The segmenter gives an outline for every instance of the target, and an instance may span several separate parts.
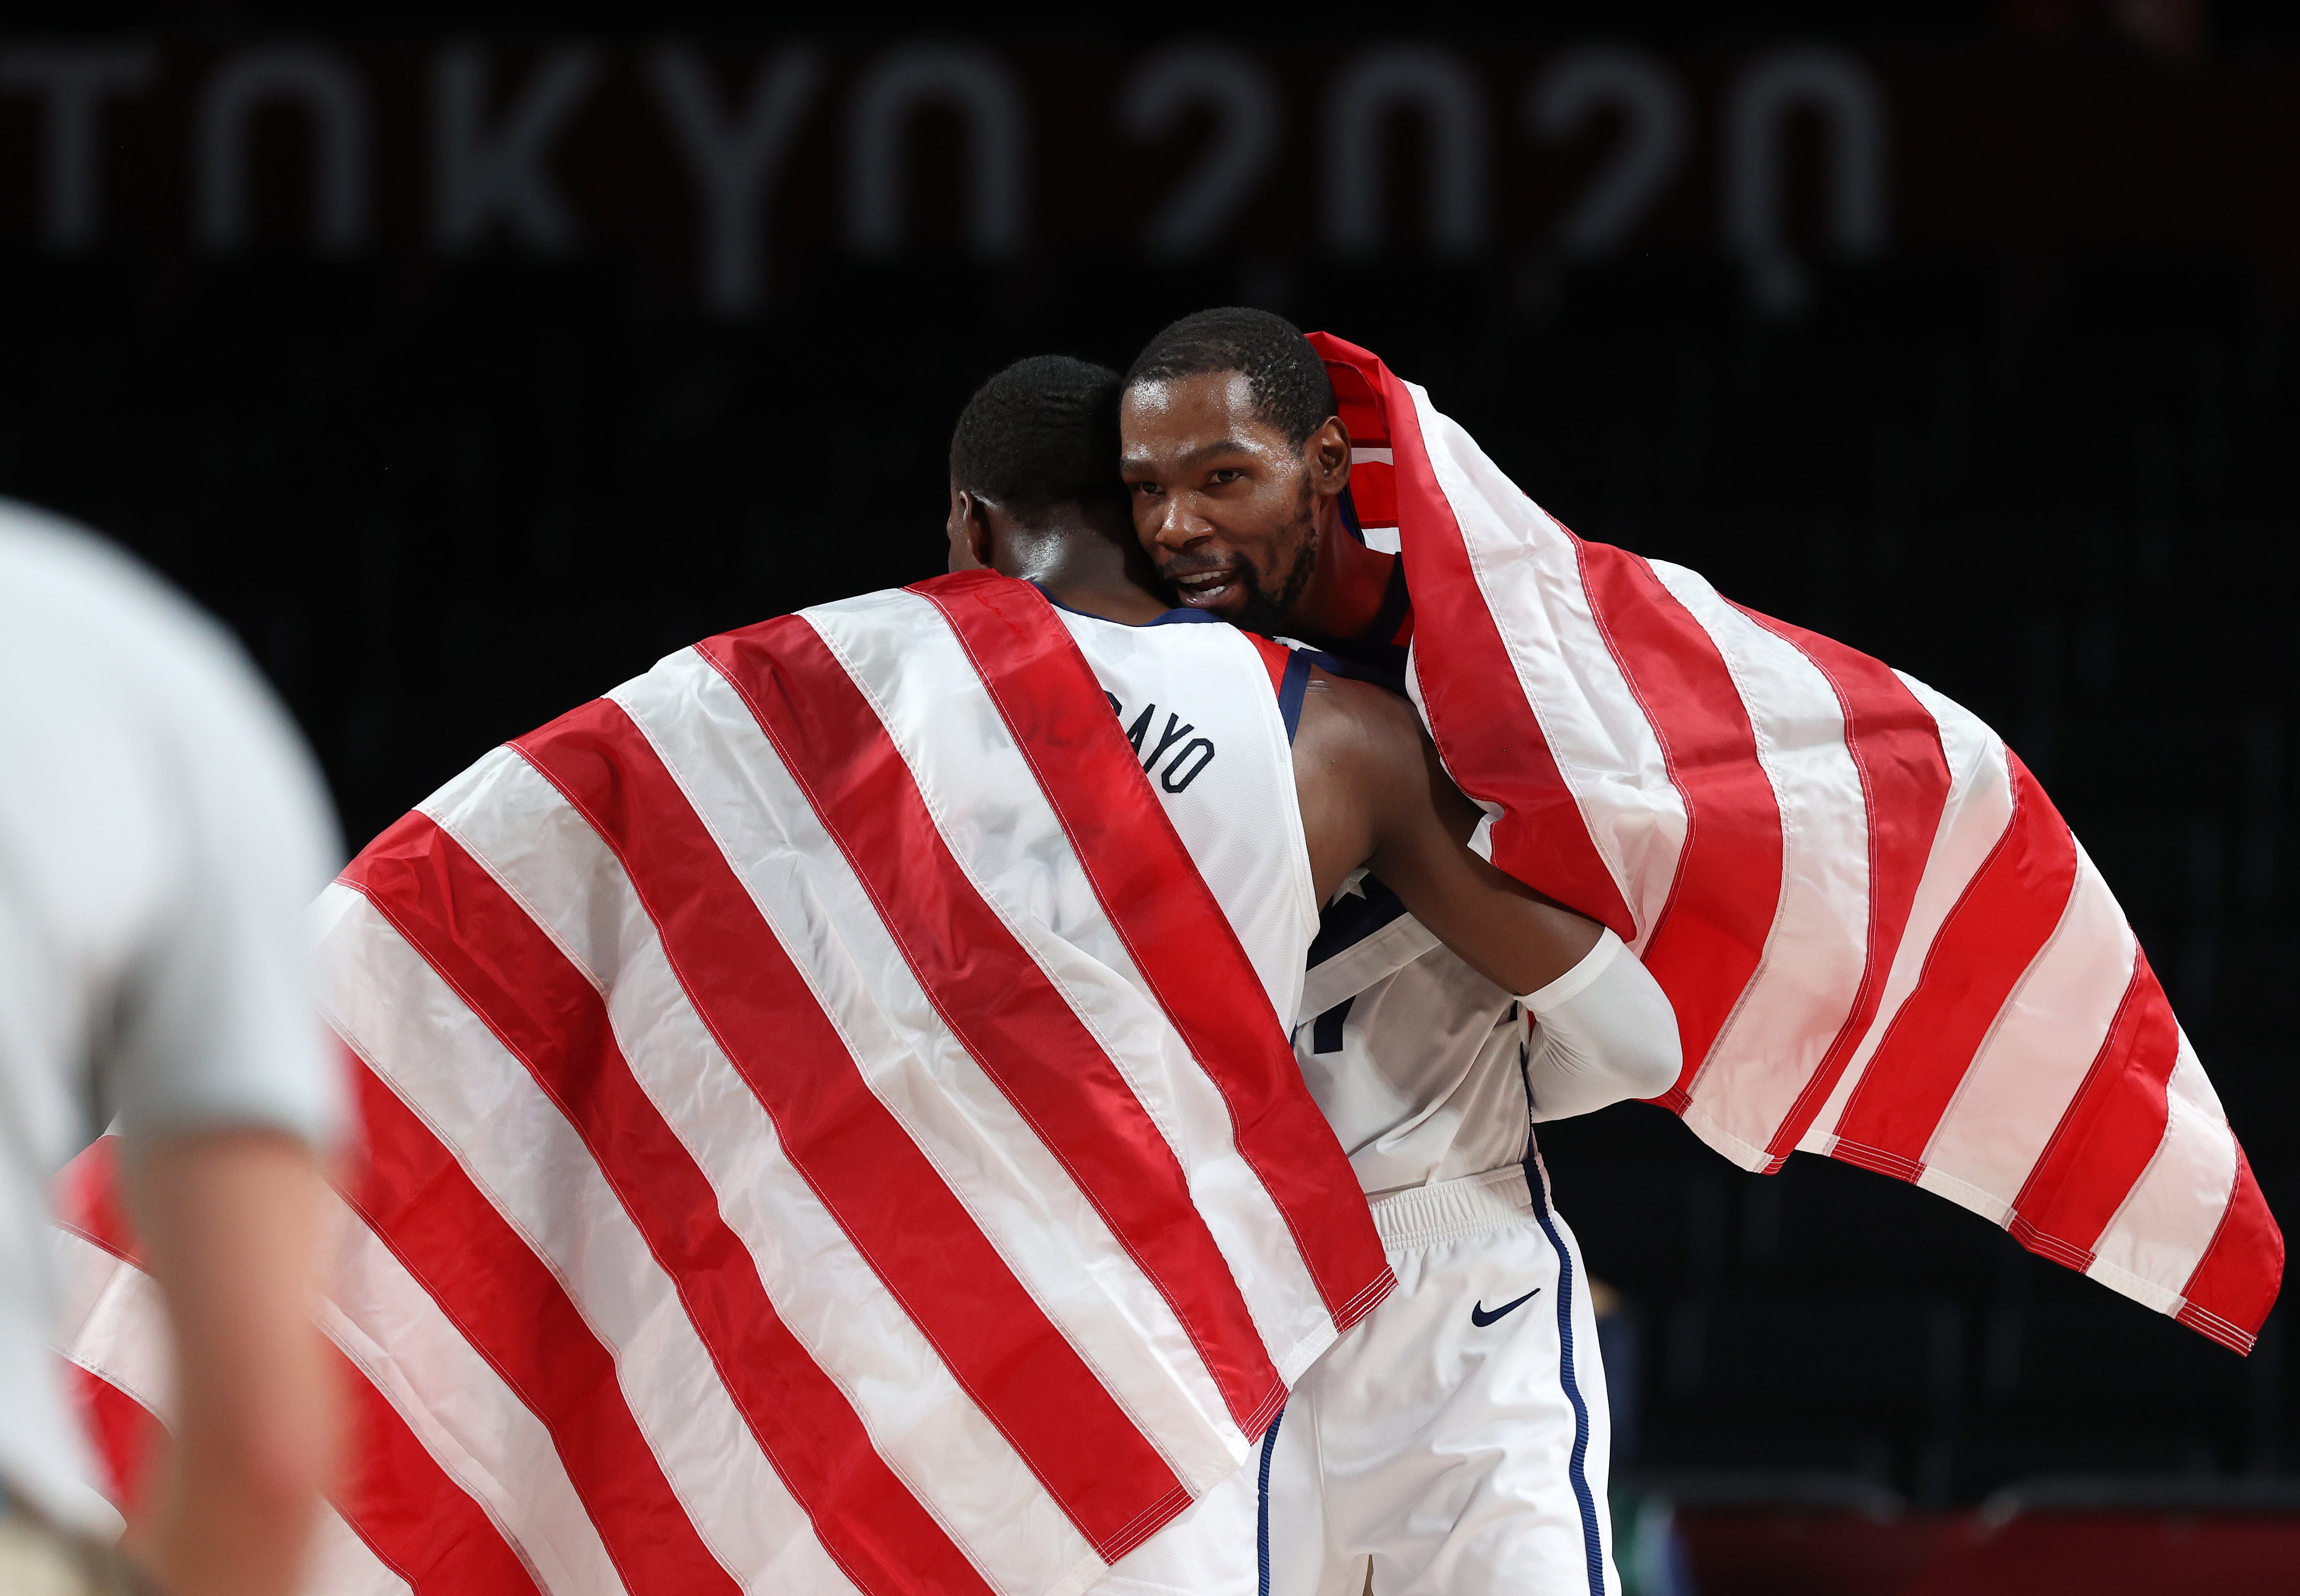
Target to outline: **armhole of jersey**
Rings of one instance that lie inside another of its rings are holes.
[[[1291,648],[1259,635],[1240,630],[1235,633],[1253,644],[1271,678],[1289,752],[1296,734],[1312,660],[1309,650]],[[1296,888],[1294,897],[1304,952],[1318,933],[1320,912],[1291,761],[1286,760],[1283,771],[1288,794],[1295,799],[1288,818]],[[1291,990],[1295,1008],[1298,1008],[1301,983],[1297,978]],[[1281,1006],[1280,1014],[1289,1020],[1294,1010]]]
[[[1402,554],[1397,555],[1375,619],[1365,634],[1367,641],[1384,643],[1393,646],[1404,646],[1410,641],[1412,632],[1413,612],[1405,577],[1405,568]]]
[[[1293,651],[1270,638],[1250,632],[1241,634],[1257,651],[1270,676],[1273,691],[1282,693],[1283,679]]]
[[[1296,650],[1255,634],[1248,633],[1244,635],[1255,647],[1271,676],[1289,745],[1297,733],[1312,663],[1306,651]]]

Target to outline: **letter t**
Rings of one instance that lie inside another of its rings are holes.
[[[106,96],[135,92],[149,82],[154,64],[153,52],[144,47],[46,46],[13,48],[0,56],[0,91],[36,94],[45,100],[46,193],[42,220],[42,239],[49,252],[64,255],[88,250],[99,237],[101,215],[99,188],[97,122],[101,103]]]

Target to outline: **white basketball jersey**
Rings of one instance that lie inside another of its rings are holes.
[[[1523,1160],[1530,1142],[1530,1111],[1520,1057],[1529,1029],[1520,1004],[1446,948],[1377,879],[1361,878],[1328,907],[1311,955],[1294,1036],[1296,1057],[1311,1091],[1349,1156],[1364,1191],[1372,1195],[1494,1170]]]
[[[1266,658],[1249,636],[1198,611],[1175,611],[1158,622],[1132,627],[1055,606],[1108,696],[1179,835],[1240,940],[1283,1025],[1290,1026],[1299,1000],[1307,951],[1319,927],[1318,911],[1295,784],[1288,722]]]

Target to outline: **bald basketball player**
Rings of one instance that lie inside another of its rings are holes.
[[[1362,901],[1368,875],[1412,912],[1405,929],[1442,941],[1455,968],[1507,1004],[1522,1003],[1543,1017],[1539,1048],[1512,1047],[1512,1067],[1546,1097],[1591,1106],[1662,1088],[1679,1068],[1674,1019],[1658,987],[1608,931],[1526,889],[1466,846],[1480,812],[1448,780],[1411,705],[1396,694],[1323,668],[1316,657],[1229,629],[1211,605],[1172,607],[1152,589],[1154,575],[1110,464],[1118,453],[1116,374],[1081,362],[1045,356],[1002,371],[971,403],[954,436],[948,536],[952,569],[988,567],[1036,583],[1056,606],[1106,691],[1201,873],[1257,961],[1282,946],[1298,960],[1318,932],[1321,905]],[[1327,1551],[1330,1480],[1311,1464],[1272,1474],[1286,1426],[1328,1386],[1362,1398],[1388,1453],[1409,1455],[1424,1472],[1462,1474],[1462,1459],[1442,1462],[1422,1393],[1455,1385],[1445,1334],[1354,1358],[1354,1333],[1304,1376],[1288,1417],[1265,1439],[1263,1467],[1246,1469],[1115,1568],[1100,1591],[1247,1596],[1271,1549],[1297,1542],[1304,1550],[1286,1564],[1301,1592],[1362,1589],[1364,1558]],[[1429,1244],[1392,1254],[1404,1295],[1462,1295],[1458,1316],[1480,1331],[1542,1295],[1568,1296],[1567,1258],[1529,1218],[1522,1172],[1513,1193],[1479,1185],[1408,1207]],[[1549,1378],[1488,1421],[1571,1435],[1571,1392],[1555,1380],[1554,1348]],[[1457,1507],[1471,1518],[1515,1516],[1516,1502],[1472,1478]],[[1395,1458],[1371,1490],[1411,1513],[1438,1499],[1404,1484]],[[1499,1339],[1542,1342],[1511,1333],[1558,1319],[1527,1313]],[[1557,1529],[1579,1544],[1579,1516],[1569,1503]],[[1308,1442],[1316,1426],[1305,1417],[1287,1439]]]

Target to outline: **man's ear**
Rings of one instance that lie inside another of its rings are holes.
[[[1346,427],[1338,416],[1329,417],[1304,442],[1304,460],[1310,472],[1314,491],[1324,497],[1338,496],[1348,483],[1353,446]]]
[[[971,492],[953,485],[950,491],[950,508],[946,528],[949,545],[948,569],[954,571],[994,567],[996,549],[985,507]]]

